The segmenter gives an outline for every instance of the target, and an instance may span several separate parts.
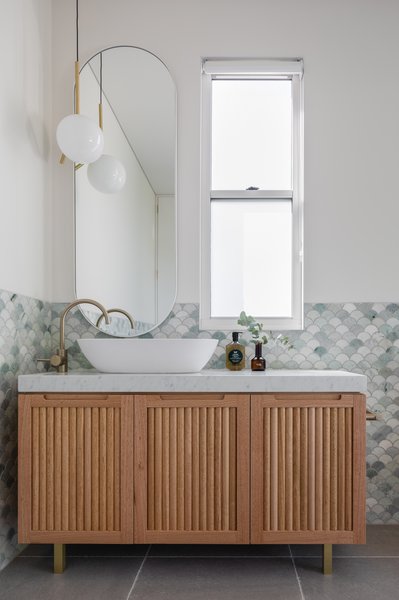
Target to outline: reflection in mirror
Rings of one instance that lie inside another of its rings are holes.
[[[86,164],[75,171],[76,296],[94,298],[108,308],[113,308],[110,325],[106,325],[92,306],[82,306],[81,310],[90,323],[107,333],[118,336],[135,336],[147,332],[163,321],[172,309],[176,293],[176,176],[176,92],[173,80],[164,64],[150,52],[135,47],[116,47],[102,51],[102,101],[105,154],[115,157],[126,169],[126,183],[119,192],[110,194],[97,191],[88,180]],[[81,72],[81,113],[97,120],[100,94],[100,53],[86,63]]]

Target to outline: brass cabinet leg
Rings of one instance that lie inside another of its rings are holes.
[[[65,544],[54,544],[54,574],[61,574],[64,572],[65,566]]]
[[[331,575],[332,573],[332,544],[324,544],[323,547],[323,574],[326,575]]]

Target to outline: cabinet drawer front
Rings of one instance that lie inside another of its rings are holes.
[[[21,524],[19,532],[21,541],[71,541],[124,541],[126,537],[132,542],[132,516],[127,509],[126,500],[132,502],[132,451],[121,441],[127,439],[125,433],[130,414],[130,430],[132,426],[132,398],[117,396],[92,397],[76,396],[71,399],[48,395],[44,396],[20,396],[20,504]]]
[[[354,543],[362,541],[364,522],[364,482],[365,478],[364,451],[365,423],[364,400],[361,396],[345,395],[330,403],[327,396],[320,395],[321,402],[317,405],[315,396],[308,403],[305,396],[279,398],[255,396],[252,400],[252,533],[251,540],[255,543],[271,543],[281,541],[312,543]]]
[[[248,523],[249,459],[248,455],[249,433],[249,397],[229,395],[223,397],[209,395],[165,396],[161,397],[147,396],[135,396],[135,413],[136,462],[135,479],[136,499],[135,542],[142,543],[152,541],[176,543],[182,542],[213,543],[243,543],[248,541]],[[139,431],[144,433],[140,438]]]

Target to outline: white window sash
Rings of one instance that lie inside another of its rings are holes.
[[[236,319],[219,317],[211,317],[211,199],[288,198],[292,199],[293,220],[292,243],[292,317],[271,317],[260,319],[266,329],[275,330],[297,330],[303,328],[303,80],[303,60],[286,61],[252,60],[220,60],[206,59],[202,64],[201,129],[201,261],[200,298],[200,329],[211,330],[240,330]],[[293,111],[293,190],[211,190],[211,159],[212,79],[229,74],[248,76],[253,75],[280,75],[288,76],[292,81]]]

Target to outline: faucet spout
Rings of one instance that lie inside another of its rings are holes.
[[[68,372],[67,350],[65,348],[65,319],[67,315],[72,309],[80,304],[90,304],[96,306],[102,313],[107,324],[110,323],[108,312],[103,305],[96,301],[91,299],[77,299],[68,305],[63,311],[60,316],[60,333],[58,354],[56,354],[50,359],[51,365],[57,368],[59,372]]]

